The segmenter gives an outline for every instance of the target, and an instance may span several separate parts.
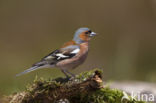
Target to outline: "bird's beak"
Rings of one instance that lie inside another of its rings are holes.
[[[98,34],[94,33],[96,32],[91,32],[90,35],[90,37],[92,37]]]

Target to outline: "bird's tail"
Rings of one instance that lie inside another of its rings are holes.
[[[18,74],[15,76],[21,76],[22,75],[30,72],[38,69],[42,67],[36,66],[34,66],[26,70],[25,71]]]

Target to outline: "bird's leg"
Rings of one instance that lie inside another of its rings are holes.
[[[75,80],[75,74],[73,74],[67,70],[64,71],[72,76],[68,79],[71,81]]]
[[[69,77],[66,71],[62,69],[60,70],[65,74],[66,78],[70,78]]]
[[[75,77],[75,74],[72,73],[67,70],[64,71],[69,74],[73,77]]]

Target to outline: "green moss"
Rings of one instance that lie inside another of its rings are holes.
[[[92,101],[94,103],[145,103],[141,101],[137,101],[133,100],[130,96],[130,100],[126,99],[128,100],[122,100],[123,96],[124,96],[123,91],[115,89],[111,89],[108,87],[104,87],[106,88],[102,88],[98,90],[97,90],[91,94],[86,96],[83,101],[80,102],[84,103],[88,103]]]
[[[64,101],[72,103],[144,103],[142,102],[136,101],[131,98],[131,97],[123,99],[124,95],[123,91],[115,89],[111,89],[108,87],[103,87],[102,78],[102,71],[99,69],[95,69],[88,72],[85,72],[78,75],[74,78],[70,79],[70,80],[66,78],[60,78],[45,80],[42,78],[38,79],[37,76],[33,84],[29,84],[29,85],[24,93],[23,91],[22,97],[23,95],[22,99],[19,99],[19,94],[22,94],[20,93],[17,94],[11,97],[15,99],[14,100],[13,103],[61,103],[61,101]]]
[[[83,72],[76,76],[76,79],[82,82],[83,81],[84,81],[91,77],[95,75],[95,71],[98,71],[99,74],[102,79],[102,75],[103,71],[100,69],[97,68],[86,72]]]

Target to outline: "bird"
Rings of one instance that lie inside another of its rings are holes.
[[[83,63],[86,59],[88,54],[89,46],[89,42],[97,33],[94,32],[90,29],[86,27],[82,27],[78,29],[77,29],[72,40],[67,42],[62,45],[60,49],[57,49],[52,52],[46,56],[41,59],[40,61],[34,64],[28,69],[16,75],[17,76],[19,76],[33,71],[38,69],[45,68],[54,68],[54,67],[58,68],[63,72],[66,77],[67,77],[73,76],[72,77],[76,76],[72,73],[67,70],[69,70],[73,69],[77,67]]]

